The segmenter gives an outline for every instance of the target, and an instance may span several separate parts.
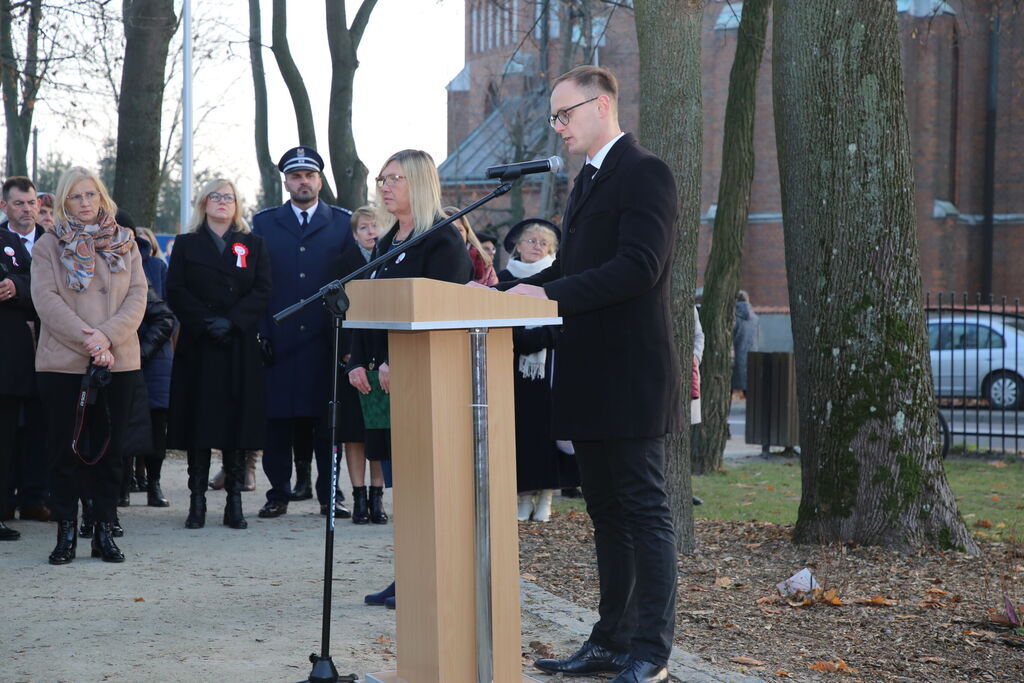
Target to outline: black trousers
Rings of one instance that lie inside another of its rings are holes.
[[[59,373],[37,373],[37,382],[41,398],[48,411],[48,435],[47,446],[52,482],[50,505],[54,520],[72,520],[76,518],[78,499],[83,494],[93,498],[95,521],[100,522],[114,522],[122,471],[121,440],[123,427],[130,412],[137,371],[112,373],[111,383],[100,390],[95,405],[88,407],[79,441],[79,454],[91,461],[95,458],[108,435],[107,412],[109,408],[109,425],[110,445],[105,455],[94,465],[87,465],[72,449],[76,420],[76,410],[82,375]]]
[[[310,417],[268,419],[266,437],[262,459],[263,469],[271,485],[266,495],[268,501],[285,502],[290,501],[292,467],[293,463],[293,447],[302,448],[302,444],[312,442],[317,465],[317,478],[315,484],[316,496],[320,504],[328,504],[330,491],[330,471],[332,449],[330,441],[329,426],[327,419]]]
[[[0,395],[0,510],[7,508],[10,503],[10,497],[13,481],[14,465],[17,453],[17,437],[18,425],[23,399],[19,397]]]
[[[619,439],[596,442],[574,441],[584,497],[594,525],[600,587],[599,619],[590,636],[590,642],[660,665],[666,665],[672,648],[675,614],[677,571],[675,535],[665,490],[664,461],[664,437],[649,439]]]

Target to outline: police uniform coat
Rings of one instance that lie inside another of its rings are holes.
[[[277,325],[271,318],[273,314],[317,292],[324,285],[336,278],[335,267],[344,252],[356,248],[350,228],[350,211],[320,201],[306,228],[301,228],[290,201],[281,206],[256,213],[252,230],[266,241],[274,282],[269,305],[260,325],[261,334],[269,341],[273,352],[273,364],[266,370],[267,418],[316,417],[326,415],[330,394],[332,331],[329,315],[320,303],[314,303]]]
[[[223,236],[227,247],[221,254],[204,226],[199,231],[178,236],[172,253],[167,282],[168,303],[182,326],[173,359],[168,420],[168,448],[209,448],[254,450],[262,448],[266,429],[263,368],[256,330],[269,300],[271,285],[270,261],[264,241],[256,235],[230,231]],[[233,323],[229,344],[221,346],[207,335],[204,318],[225,317]],[[239,258],[231,249],[237,242],[246,248],[245,267],[238,267]]]
[[[588,189],[572,193],[562,219],[562,241],[556,261],[546,270],[523,280],[496,285],[502,291],[518,283],[543,286],[549,299],[557,301],[564,322],[555,360],[553,397],[553,429],[555,438],[592,441],[619,438],[632,439],[655,438],[683,427],[679,362],[672,343],[672,322],[670,312],[670,265],[673,252],[676,192],[674,178],[666,164],[626,134],[612,146]],[[651,201],[669,196],[673,201]]]
[[[35,311],[32,303],[30,279],[31,257],[17,235],[7,230],[7,221],[0,225],[0,262],[6,269],[7,277],[16,285],[16,298],[0,302],[0,395],[26,397],[35,396],[34,342],[29,323],[35,321]]]

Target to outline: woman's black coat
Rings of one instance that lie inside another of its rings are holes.
[[[198,231],[178,236],[173,251],[167,279],[168,302],[181,324],[181,332],[175,350],[168,421],[168,448],[259,449],[263,447],[265,428],[264,370],[257,340],[257,323],[268,303],[271,286],[270,261],[263,240],[254,234],[231,231],[225,234],[226,250],[219,254],[207,227]],[[225,343],[214,340],[206,331],[208,318],[226,318],[232,325]],[[241,259],[232,251],[235,244],[247,250],[242,268],[236,264]]]
[[[401,278],[425,278],[463,284],[472,280],[474,271],[472,262],[461,236],[454,228],[447,226],[432,233],[420,243],[389,259],[370,275],[370,279]],[[377,366],[387,361],[387,332],[379,330],[357,330],[353,335],[349,368]],[[387,253],[398,231],[397,222],[386,235],[379,240],[371,258],[376,258],[381,254]]]

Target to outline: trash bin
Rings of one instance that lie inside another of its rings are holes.
[[[789,449],[799,445],[799,419],[796,386],[795,360],[793,353],[771,352],[748,352],[745,441],[749,444],[760,444],[765,452],[771,445]]]

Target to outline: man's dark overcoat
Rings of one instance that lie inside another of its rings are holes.
[[[167,283],[168,303],[182,326],[173,360],[168,428],[168,448],[211,448],[256,450],[262,448],[266,429],[263,368],[256,330],[270,298],[271,278],[269,255],[263,240],[255,235],[232,231],[225,234],[226,249],[220,253],[205,226],[198,231],[177,236],[169,267]],[[229,344],[221,345],[206,334],[205,318],[225,317],[233,323]],[[236,243],[245,248],[244,268],[238,265],[239,257],[232,250]]]
[[[539,274],[513,283],[501,283],[496,288],[504,290],[519,282],[543,286],[549,298],[557,301],[564,323],[555,362],[553,396],[553,429],[555,438],[579,440],[656,437],[682,429],[680,365],[673,349],[670,307],[670,267],[674,244],[675,202],[651,201],[652,197],[676,195],[675,181],[668,166],[626,134],[611,147],[592,183],[583,192],[572,192],[561,224],[562,240],[556,262]]]
[[[0,302],[0,395],[27,397],[35,396],[34,343],[29,323],[36,320],[30,292],[31,256],[16,234],[10,232],[5,221],[0,226],[0,261],[6,269],[7,276],[16,286],[16,298]]]
[[[351,232],[349,211],[320,201],[306,228],[302,228],[290,202],[257,213],[253,221],[253,231],[267,243],[274,282],[269,305],[260,324],[260,331],[269,341],[273,351],[273,363],[267,370],[267,418],[315,417],[326,415],[330,396],[332,329],[329,316],[321,304],[313,304],[277,325],[271,319],[271,315],[313,294],[335,278],[334,268],[345,251],[356,248]]]

